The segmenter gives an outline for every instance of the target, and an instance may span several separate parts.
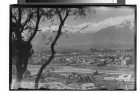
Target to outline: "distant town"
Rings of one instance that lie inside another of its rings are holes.
[[[90,49],[86,51],[74,50],[66,50],[57,52],[57,53],[52,63],[52,64],[69,65],[84,65],[97,66],[114,65],[123,65],[123,66],[127,65],[127,66],[129,65],[134,66],[135,64],[134,51],[136,50],[132,49],[128,49],[122,48],[124,49]],[[50,54],[47,52],[39,52],[34,54],[29,62],[30,64],[39,65],[43,64],[43,62],[47,61],[47,57],[48,58]]]

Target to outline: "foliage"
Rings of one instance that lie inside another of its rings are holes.
[[[85,83],[89,83],[94,82],[95,78],[94,79],[94,75],[90,75],[86,74],[88,75],[82,75],[74,72],[69,75],[68,76],[66,82],[67,84],[74,83],[81,83],[79,84]]]

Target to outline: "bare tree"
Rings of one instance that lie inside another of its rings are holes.
[[[59,24],[56,36],[55,37],[51,44],[51,54],[47,61],[43,64],[39,70],[39,71],[36,78],[35,83],[34,89],[38,89],[39,80],[41,76],[42,72],[46,66],[50,64],[55,55],[56,52],[55,49],[54,50],[56,44],[58,40],[62,34],[62,29],[66,20],[69,16],[77,16],[75,17],[80,16],[82,17],[86,16],[86,12],[88,11],[84,10],[88,8],[57,8],[53,10],[55,14],[55,15],[59,17]]]
[[[39,11],[40,11],[39,8],[35,9],[36,8],[24,8],[18,7],[20,8],[12,8],[11,13],[11,36],[10,38],[12,42],[12,57],[14,57],[14,58],[16,62],[15,62],[17,77],[15,82],[13,86],[10,86],[14,88],[14,89],[18,89],[20,86],[21,81],[24,73],[27,68],[28,60],[32,54],[32,46],[31,42],[35,36],[39,28],[40,18],[41,20],[41,15]],[[12,78],[10,78],[11,80],[12,83]]]

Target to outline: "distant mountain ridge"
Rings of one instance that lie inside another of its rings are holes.
[[[65,23],[62,29],[62,32],[66,32],[65,31],[68,33],[91,33],[96,32],[111,26],[118,26],[122,27],[121,26],[129,24],[130,25],[129,29],[130,28],[134,26],[134,15],[130,15],[126,16],[122,16],[112,17],[102,20],[98,22],[87,22],[77,25],[73,26],[66,24]],[[43,32],[56,32],[58,28],[58,25],[52,25],[48,27],[49,26],[47,26],[40,28]],[[91,20],[93,20],[92,18]]]
[[[134,45],[135,41],[134,42],[135,35],[135,31],[134,27],[131,27],[130,29],[131,23],[128,22],[124,24],[112,26],[110,26],[106,28],[102,29],[99,31],[91,33],[91,30],[90,33],[82,33],[78,32],[74,33],[67,33],[62,35],[59,39],[56,47],[60,48],[75,49],[82,49],[95,48],[99,47],[104,48],[108,47],[113,48],[118,47],[116,48],[123,47],[132,47],[133,49]],[[47,48],[50,46],[46,44],[50,41],[47,40],[51,38],[49,37],[54,37],[56,33],[57,32],[51,32],[53,33],[47,32],[39,32],[37,36],[35,38],[32,43],[33,43],[34,48]]]

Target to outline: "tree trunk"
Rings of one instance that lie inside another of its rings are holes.
[[[34,89],[38,89],[39,81],[39,80],[41,76],[41,74],[44,69],[51,61],[54,57],[55,54],[53,53],[49,58],[47,62],[45,63],[47,64],[43,64],[40,69],[37,75],[37,77],[35,81],[35,84]]]
[[[51,60],[53,59],[55,54],[55,50],[54,47],[62,32],[61,31],[64,21],[62,22],[61,23],[58,30],[57,34],[54,40],[51,45],[51,55],[46,63],[43,64],[40,69],[37,75],[37,77],[35,81],[35,84],[34,89],[38,89],[38,86],[39,80],[41,76],[41,74],[45,67],[50,64]]]
[[[31,56],[33,52],[32,50],[32,46],[31,42],[34,37],[36,34],[38,30],[39,24],[41,17],[39,10],[39,8],[37,8],[37,18],[36,25],[34,31],[28,41],[25,41],[21,38],[23,38],[22,35],[22,34],[24,31],[24,27],[26,27],[28,23],[32,18],[33,16],[33,12],[29,17],[31,18],[27,18],[27,21],[26,19],[24,23],[23,21],[24,24],[21,23],[22,19],[23,8],[18,8],[18,17],[17,22],[14,23],[13,21],[12,26],[13,27],[12,30],[15,34],[15,38],[16,36],[15,40],[13,39],[15,43],[15,45],[12,41],[12,52],[14,53],[13,56],[16,57],[16,65],[15,63],[16,67],[17,77],[15,81],[14,80],[14,84],[11,84],[10,88],[11,87],[15,86],[16,90],[17,89],[21,86],[20,85],[23,75],[27,68],[28,60]],[[10,84],[12,80],[10,78]],[[10,20],[12,21],[11,18]]]
[[[14,56],[15,56],[15,58],[16,64],[15,62],[16,70],[16,80],[12,81],[11,89],[12,87],[12,89],[16,89],[20,88],[20,84],[23,77],[24,73],[25,72],[27,68],[28,60],[29,59],[31,55],[31,51],[32,45],[28,43],[24,42],[20,42],[20,44],[18,41],[17,45],[18,44],[17,50],[14,51],[17,51]]]
[[[23,58],[21,59],[20,57],[18,61],[17,59],[16,68],[16,79],[12,81],[11,89],[12,87],[12,89],[16,89],[20,88],[21,81],[23,77],[25,71],[26,71],[28,60],[26,60]]]
[[[17,76],[15,80],[12,80],[11,90],[12,89],[16,89],[20,88],[21,83],[24,72],[19,73],[21,74],[17,74]]]

